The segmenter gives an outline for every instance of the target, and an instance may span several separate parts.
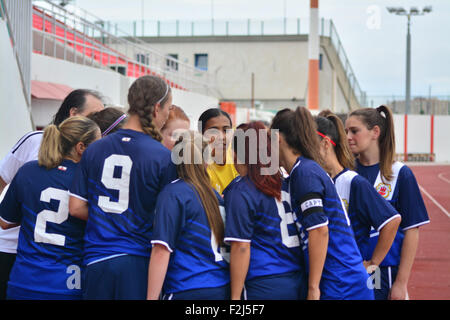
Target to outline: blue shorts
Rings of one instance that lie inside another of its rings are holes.
[[[184,291],[176,293],[168,294],[162,294],[162,300],[230,300],[230,289],[229,285],[220,287],[214,288],[203,288]]]
[[[7,299],[10,300],[81,300],[81,293],[73,295],[55,294],[28,290],[20,288],[10,285],[8,285],[7,292]]]
[[[379,289],[375,286],[374,290],[375,296],[375,300],[387,300],[391,289],[394,282],[396,278],[398,271],[398,266],[387,266],[385,267],[381,266],[380,269],[380,283]]]
[[[301,271],[289,273],[259,277],[246,281],[243,295],[245,300],[305,300],[307,295],[308,280],[305,272]]]
[[[132,255],[123,255],[91,264],[86,267],[82,282],[83,294],[83,299],[88,300],[145,300],[147,296],[148,273],[149,257],[136,256]]]

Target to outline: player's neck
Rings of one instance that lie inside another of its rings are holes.
[[[290,174],[300,154],[295,153],[291,151],[291,149],[284,151],[284,153],[283,158],[281,162],[282,162],[282,165],[289,174]]]
[[[364,166],[371,166],[376,164],[380,162],[380,153],[379,148],[377,144],[374,144],[359,154],[358,161]]]
[[[142,126],[140,122],[139,116],[134,114],[128,116],[128,120],[127,121],[122,128],[124,129],[135,130],[133,131],[143,132]]]
[[[331,159],[327,159],[326,162],[326,170],[331,177],[333,178],[337,176],[338,174],[344,170],[344,168],[339,162],[336,156],[334,154],[334,157],[328,157]]]

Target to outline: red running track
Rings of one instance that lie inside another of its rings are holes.
[[[450,212],[450,166],[437,165],[433,166],[428,165],[420,166],[410,165],[422,190],[422,194],[430,219],[431,223],[420,228],[419,244],[408,287],[410,299],[415,300],[450,300],[450,217],[443,211]],[[431,200],[430,195],[435,201]]]

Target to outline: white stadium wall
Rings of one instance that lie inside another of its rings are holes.
[[[435,162],[450,162],[450,115],[441,115],[437,116],[425,115],[394,115],[394,123],[396,139],[396,153],[401,154],[428,154],[435,153]]]
[[[129,83],[125,77],[116,72],[82,65],[34,53],[32,55],[31,80],[35,80],[66,85],[74,89],[89,89],[98,91],[105,96],[107,102],[116,105],[126,105],[126,93],[128,89]]]
[[[436,153],[436,162],[450,162],[450,116],[440,115],[434,117],[434,126],[435,130],[434,133],[434,149]]]
[[[407,149],[408,153],[430,153],[431,149],[431,119],[429,115],[408,115],[407,120],[408,131],[407,142]]]
[[[173,100],[173,104],[178,106],[182,108],[190,119],[190,126],[192,130],[197,130],[198,126],[197,122],[201,114],[206,110],[214,107],[218,107],[220,101],[216,98],[211,96],[207,96],[192,92],[172,88]]]
[[[14,144],[26,133],[32,130],[32,125],[31,120],[20,77],[20,74],[11,43],[6,24],[3,20],[0,20],[0,111],[0,159],[4,157]]]
[[[105,98],[106,103],[121,107],[128,108],[127,98],[128,90],[135,79],[123,76],[113,71],[106,70],[85,66],[62,60],[37,54],[32,54],[32,80],[35,80],[66,85],[74,89],[82,88],[95,90],[101,93]],[[191,128],[197,129],[197,121],[201,113],[205,110],[212,107],[218,107],[218,99],[215,97],[202,95],[192,92],[172,88],[173,96],[173,103],[181,107],[187,114],[191,120]],[[37,125],[44,126],[50,122],[52,117],[59,107],[61,101],[33,99],[32,103],[33,113]]]

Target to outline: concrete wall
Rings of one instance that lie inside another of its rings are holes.
[[[297,36],[295,41],[283,41],[281,37],[272,37],[270,41],[268,37],[216,37],[209,40],[211,41],[193,40],[189,42],[173,40],[165,43],[152,41],[150,46],[155,49],[166,54],[177,54],[180,61],[194,65],[195,54],[208,53],[208,71],[216,74],[221,98],[236,100],[251,99],[251,73],[255,73],[255,100],[262,100],[268,99],[272,100],[279,99],[283,100],[292,98],[303,99],[306,93],[308,60],[307,51],[307,41],[299,41]]]
[[[15,143],[26,133],[33,129],[28,107],[22,87],[19,70],[14,55],[6,25],[4,21],[0,19],[0,110],[0,158],[3,158]]]
[[[143,38],[148,42],[150,47],[164,54],[177,54],[179,60],[190,65],[195,65],[195,54],[208,54],[208,71],[216,74],[219,98],[234,101],[240,107],[250,107],[251,93],[251,73],[255,74],[254,99],[263,105],[265,109],[277,109],[288,107],[304,106],[307,92],[308,58],[308,36],[255,36],[203,37]],[[321,38],[322,68],[319,75],[320,96],[319,100],[320,108],[325,109],[329,108],[345,112],[349,110],[347,99],[339,87],[335,72],[342,73],[341,69],[335,71],[336,60],[330,61],[330,57],[335,58],[336,54],[330,55],[327,51],[335,49],[329,43],[328,38]],[[119,51],[124,49],[120,47],[115,48]],[[344,75],[340,75],[341,82]]]

